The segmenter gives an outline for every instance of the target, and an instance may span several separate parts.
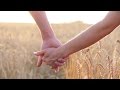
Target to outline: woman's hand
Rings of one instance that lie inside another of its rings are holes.
[[[54,68],[62,66],[66,60],[67,55],[66,57],[65,52],[64,50],[66,49],[59,47],[57,48],[48,48],[41,51],[35,52],[34,54],[38,56],[41,56],[42,54],[42,56],[41,60],[45,62],[47,64],[51,66],[53,67],[51,68]],[[38,61],[38,63],[39,63],[39,62]]]
[[[43,40],[43,43],[41,49],[42,50],[49,48],[57,48],[61,46],[62,45],[60,41],[56,38],[51,38],[49,39]],[[37,66],[40,67],[42,63],[42,59],[43,55],[42,54],[38,56]]]

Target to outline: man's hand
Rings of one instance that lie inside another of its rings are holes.
[[[64,65],[65,62],[68,56],[66,55],[65,48],[61,46],[57,48],[49,48],[33,53],[37,56],[43,55],[42,59],[47,65],[52,66],[52,68],[56,69],[61,66]]]
[[[47,20],[47,16],[45,12],[46,11],[29,11],[31,15],[34,19],[40,30],[42,37],[43,43],[41,49],[44,50],[42,49],[53,48],[59,48],[57,47],[61,46],[61,44],[57,38],[56,37],[50,24],[49,23],[48,18]],[[42,62],[41,57],[42,59],[43,55],[39,55],[41,56],[38,56],[38,60],[37,65],[38,67],[41,66]]]
[[[42,45],[41,50],[43,50],[49,48],[57,48],[61,46],[62,45],[60,41],[56,38],[52,38],[44,40]],[[38,56],[37,66],[40,67],[42,63],[42,60],[43,54],[42,54]]]

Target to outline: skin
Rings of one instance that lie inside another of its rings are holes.
[[[54,65],[55,62],[59,59],[61,61],[65,58],[74,53],[92,45],[109,34],[118,26],[120,25],[120,12],[116,11],[111,11],[104,17],[105,18],[94,25],[88,28],[88,29],[74,37],[72,40],[70,40],[63,45],[57,48],[48,48],[44,50],[36,52],[35,55],[39,56],[40,54],[44,54],[43,58],[41,59],[44,61],[48,63],[50,64],[48,65]],[[57,65],[59,65],[58,63]]]
[[[61,46],[62,44],[61,43],[56,37],[51,26],[50,25],[46,15],[45,11],[29,11],[29,12],[35,21],[38,26],[42,36],[43,41],[42,44],[41,50],[43,50],[49,48],[57,48]],[[37,66],[40,67],[42,63],[43,63],[42,58],[44,54],[42,54],[38,56]],[[59,67],[55,65],[55,64],[53,65],[52,66],[53,70],[55,67],[55,69]]]

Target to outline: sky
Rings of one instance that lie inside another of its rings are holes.
[[[47,16],[50,23],[67,23],[77,21],[81,21],[85,23],[91,24],[95,24],[96,23],[105,17],[105,15],[109,12],[107,11],[46,11]],[[0,11],[0,22],[9,22],[24,23],[35,23],[34,19],[32,17],[29,13],[28,11]]]

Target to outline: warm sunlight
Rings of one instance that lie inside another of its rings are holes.
[[[107,13],[109,11],[46,11],[48,18],[51,24],[52,23],[60,23],[67,22],[80,21],[84,21],[82,22],[93,24],[97,22],[103,18]],[[33,19],[28,12],[29,11],[0,11],[0,22],[13,22],[28,23],[35,23]]]
[[[40,13],[29,13],[29,11],[0,11],[0,79],[120,79],[120,13],[116,11],[108,12],[110,11],[46,11],[47,17],[50,24],[45,20],[44,13],[38,14]]]

